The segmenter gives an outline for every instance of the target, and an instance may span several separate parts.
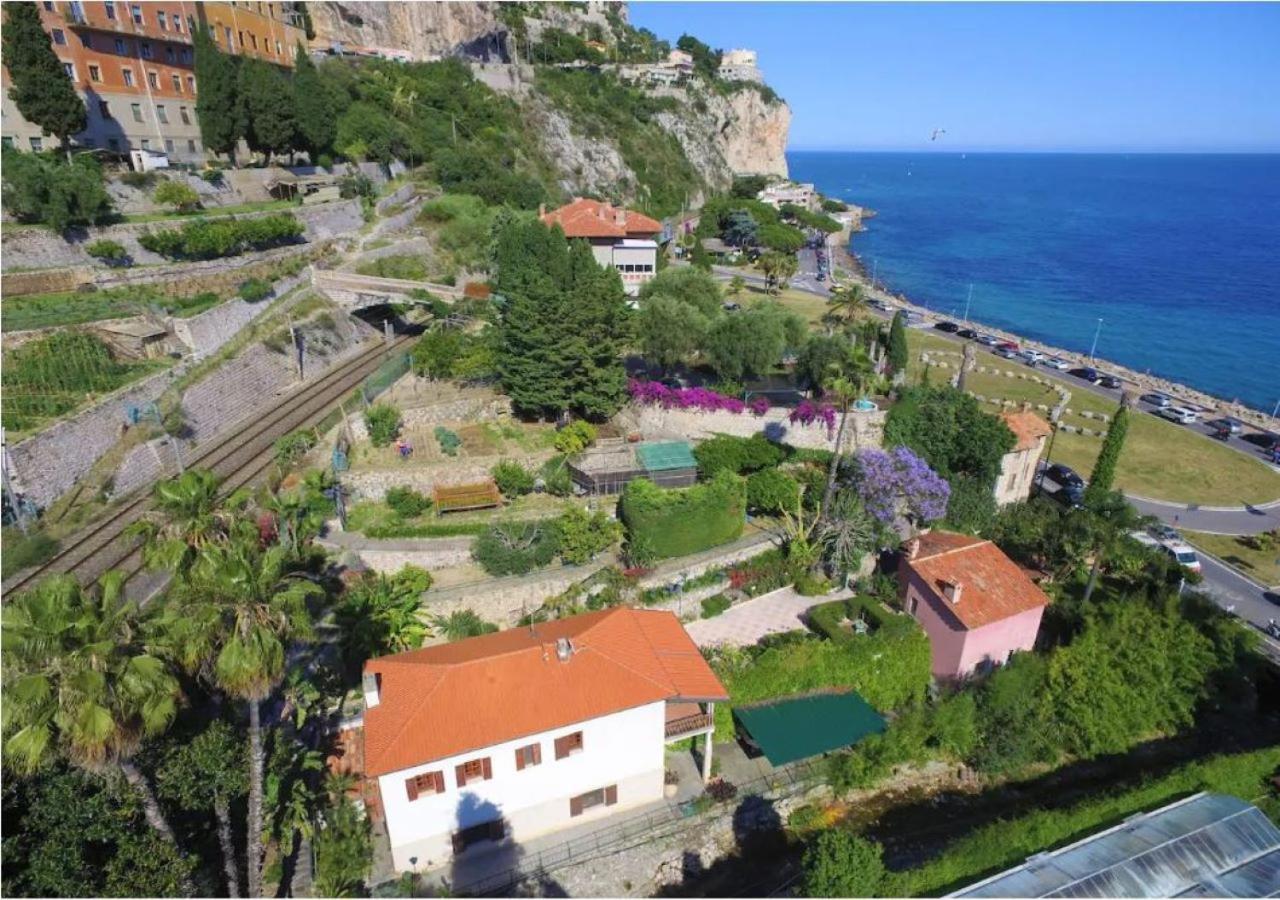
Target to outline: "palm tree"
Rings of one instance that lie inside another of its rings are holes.
[[[225,693],[247,703],[249,723],[249,791],[247,837],[248,894],[253,897],[262,897],[264,748],[260,714],[262,702],[269,697],[284,676],[287,648],[292,641],[311,639],[312,619],[307,601],[323,592],[321,588],[291,572],[289,551],[277,544],[261,551],[255,541],[235,540],[207,546],[190,570],[189,579],[174,590],[162,626],[167,651],[190,673],[201,675]]]
[[[820,509],[819,519],[824,522],[828,519],[835,488],[839,462],[843,450],[845,433],[848,426],[850,408],[853,402],[868,390],[874,374],[874,365],[869,355],[859,347],[852,347],[844,359],[830,365],[822,387],[824,397],[835,400],[841,411],[840,424],[837,432],[833,455],[829,463],[826,485]]]
[[[432,621],[433,627],[437,629],[438,633],[450,642],[494,632],[498,630],[497,626],[481,619],[479,615],[469,608],[455,611],[447,616],[436,616]]]
[[[118,771],[139,796],[148,825],[176,847],[175,836],[156,799],[150,783],[131,759],[145,739],[164,733],[174,719],[181,693],[179,683],[160,657],[150,653],[142,634],[146,618],[136,603],[125,598],[123,574],[110,571],[94,587],[83,589],[72,575],[55,575],[15,598],[5,607],[0,625],[0,644],[3,648],[5,764],[21,774],[32,774],[56,755],[76,766],[94,772]]]
[[[794,255],[775,251],[763,253],[758,262],[759,267],[766,277],[766,288],[771,294],[785,288],[787,281],[798,272],[798,263]]]
[[[860,284],[853,283],[834,288],[823,318],[824,322],[829,320],[840,328],[848,328],[855,324],[868,307],[867,299]]]
[[[1120,554],[1129,539],[1129,533],[1150,524],[1151,518],[1140,515],[1119,492],[1109,491],[1092,499],[1085,507],[1086,525],[1091,538],[1090,543],[1092,558],[1090,572],[1083,597],[1083,602],[1088,603],[1095,589],[1100,572],[1112,558]]]
[[[861,563],[866,554],[875,547],[878,534],[877,522],[866,510],[857,494],[852,489],[843,489],[836,493],[830,511],[830,517],[822,522],[817,531],[817,537],[833,574],[840,572],[848,573],[854,571]]]
[[[224,507],[219,505],[220,478],[209,470],[191,469],[179,476],[159,483],[153,489],[153,513],[131,525],[125,533],[144,539],[143,556],[147,566],[167,569],[175,573],[188,571],[204,548],[225,541],[236,528],[251,524],[235,514],[243,509],[247,495],[242,492],[232,496]]]

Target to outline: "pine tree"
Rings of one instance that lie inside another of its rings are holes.
[[[293,82],[297,123],[296,146],[306,151],[312,164],[316,164],[318,156],[331,148],[336,135],[336,116],[329,93],[315,65],[300,42],[296,49],[294,78]]]
[[[5,7],[6,18],[3,33],[4,64],[12,81],[8,94],[24,118],[41,128],[43,132],[57,136],[69,160],[71,136],[85,129],[87,122],[86,110],[41,24],[38,7],[36,3],[12,3]]]
[[[1110,424],[1100,452],[1093,469],[1090,480],[1085,492],[1085,502],[1089,503],[1092,498],[1100,497],[1111,491],[1118,463],[1127,434],[1129,408],[1132,402],[1129,393],[1125,391],[1122,395],[1120,405]]]
[[[195,68],[198,90],[196,106],[202,140],[206,148],[212,152],[226,154],[234,166],[237,145],[245,131],[244,110],[238,94],[238,61],[235,57],[219,52],[206,27],[199,27],[194,35]]]
[[[268,63],[254,59],[245,59],[240,63],[237,89],[244,112],[246,126],[244,136],[251,150],[265,154],[269,162],[272,154],[288,153],[294,148],[296,135],[296,117],[293,86],[287,77],[277,68]]]
[[[898,312],[893,318],[889,333],[887,351],[887,358],[894,374],[905,372],[909,359],[909,355],[904,316],[902,312]]]

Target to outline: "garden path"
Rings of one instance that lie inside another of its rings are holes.
[[[748,646],[754,644],[767,635],[795,630],[804,626],[803,616],[806,611],[817,604],[852,596],[852,592],[846,589],[819,597],[809,597],[798,594],[793,587],[788,586],[735,605],[719,616],[688,623],[686,630],[698,646],[703,647],[715,645]]]

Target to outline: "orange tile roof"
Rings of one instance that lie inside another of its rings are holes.
[[[1049,598],[1030,578],[991,541],[954,533],[934,531],[920,536],[917,555],[903,560],[936,595],[942,604],[968,629],[975,629],[1049,603]],[[945,583],[958,584],[961,588],[959,601],[954,603],[946,599],[943,587]]]
[[[1014,412],[1002,412],[1001,418],[1016,437],[1017,441],[1014,449],[1021,450],[1033,449],[1041,439],[1048,436],[1051,432],[1050,424],[1032,412],[1023,410]]]
[[[672,612],[618,607],[366,661],[364,671],[380,677],[380,703],[364,714],[366,774],[376,776],[662,700],[727,700],[727,692]],[[571,639],[574,652],[566,662],[558,659],[556,641],[562,637]]]
[[[608,237],[623,238],[632,237],[637,238],[654,237],[662,231],[661,223],[636,211],[617,207],[599,201],[583,198],[577,198],[570,203],[541,216],[541,220],[548,225],[559,224],[568,238],[601,238]]]

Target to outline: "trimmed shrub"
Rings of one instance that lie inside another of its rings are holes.
[[[100,239],[87,245],[84,250],[91,256],[105,261],[109,263],[120,263],[128,260],[128,254],[125,247],[119,242],[108,239]]]
[[[517,462],[504,460],[494,466],[490,471],[502,495],[508,499],[514,499],[519,496],[530,493],[533,489],[535,481],[534,475]]]
[[[830,580],[807,571],[802,571],[795,577],[794,584],[796,592],[802,596],[821,596],[831,592],[832,584]]]
[[[295,241],[304,231],[303,225],[289,212],[248,219],[200,219],[187,223],[180,228],[144,233],[138,237],[139,243],[146,249],[171,259],[206,260],[238,255],[247,251],[266,249]]]
[[[688,555],[737,539],[742,533],[746,506],[745,481],[729,472],[721,470],[708,482],[681,489],[661,489],[646,479],[636,479],[626,486],[619,504],[619,513],[633,546],[640,545],[657,559]]]
[[[187,184],[179,181],[165,180],[157,187],[153,195],[153,199],[157,204],[172,206],[176,211],[185,212],[196,209],[200,204],[199,194]]]
[[[247,302],[255,303],[267,298],[271,295],[273,288],[271,282],[262,279],[252,278],[240,284],[238,291],[238,295]]]
[[[402,486],[396,486],[387,490],[384,498],[387,505],[392,511],[403,518],[415,518],[429,511],[432,506],[432,500],[413,488]]]
[[[611,518],[602,509],[589,513],[581,506],[573,505],[568,507],[556,521],[559,534],[560,554],[563,562],[577,565],[587,563],[595,556],[611,547],[621,538],[622,530],[621,524]]]
[[[456,456],[459,448],[462,442],[460,437],[454,432],[442,426],[436,426],[433,433],[443,453],[448,456]]]
[[[372,444],[376,447],[384,447],[390,445],[397,435],[401,425],[401,418],[399,410],[394,406],[388,403],[377,403],[365,409],[364,418]]]
[[[698,443],[692,451],[697,461],[700,478],[709,478],[721,470],[726,470],[736,474],[743,475],[778,465],[786,458],[786,449],[771,442],[762,435],[757,434],[747,438],[720,434]]]
[[[559,430],[556,435],[554,445],[557,451],[569,455],[580,453],[586,449],[596,440],[597,430],[591,423],[581,420],[575,420]]]
[[[780,470],[771,468],[755,472],[748,476],[746,484],[747,507],[749,511],[774,515],[786,512],[794,514],[799,506],[801,496],[800,485],[796,480]]]
[[[559,551],[558,528],[550,522],[506,521],[492,524],[475,539],[472,548],[472,556],[488,574],[495,576],[521,575],[549,564]]]
[[[721,614],[731,607],[732,601],[725,594],[721,593],[701,600],[701,606],[702,618],[712,618]]]

